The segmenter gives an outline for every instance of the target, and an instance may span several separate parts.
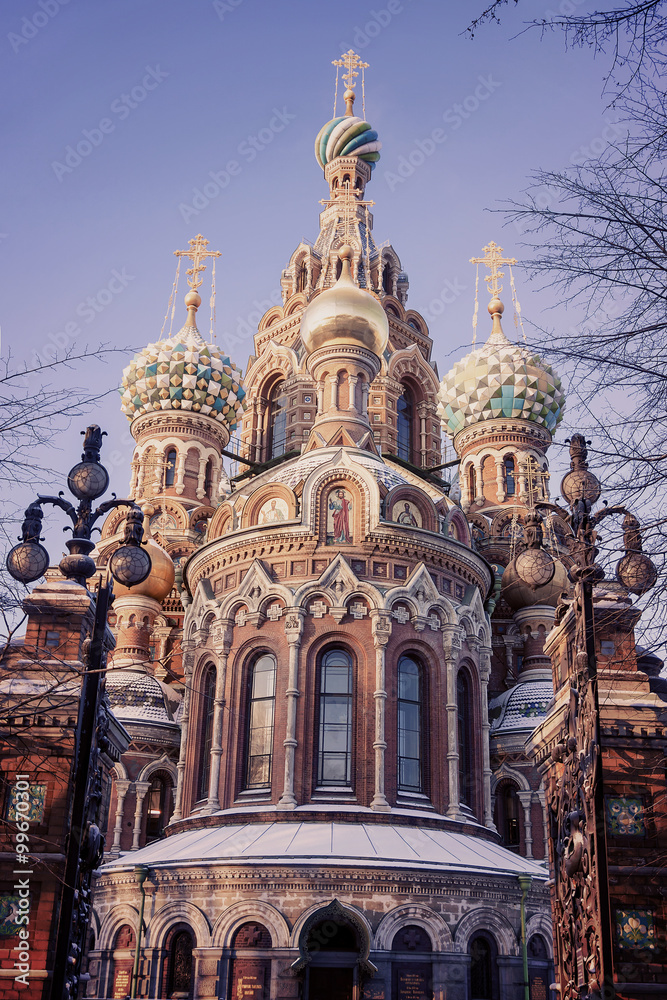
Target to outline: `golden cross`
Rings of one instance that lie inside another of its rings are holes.
[[[342,54],[339,60],[332,61],[332,65],[339,67],[345,67],[347,71],[343,74],[342,78],[347,88],[352,89],[354,84],[354,80],[358,75],[358,69],[363,69],[368,68],[369,64],[362,61],[360,57],[351,49]]]
[[[499,270],[499,266],[505,264],[511,266],[517,264],[516,258],[503,258],[502,255],[503,248],[499,246],[491,240],[488,245],[483,248],[484,256],[469,259],[471,263],[484,263],[492,273],[484,278],[488,285],[489,294],[493,298],[498,298],[503,287],[499,283],[499,279],[504,276],[504,272]]]
[[[209,242],[199,233],[196,238],[189,240],[190,250],[186,251],[175,251],[173,254],[179,257],[187,257],[192,260],[193,266],[187,270],[189,288],[196,289],[201,285],[203,279],[199,279],[199,273],[205,269],[206,265],[200,262],[209,257],[215,258],[221,256],[221,252],[215,251],[208,251],[206,248]]]

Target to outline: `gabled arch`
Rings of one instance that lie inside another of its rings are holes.
[[[415,924],[423,928],[430,937],[434,952],[454,952],[454,943],[450,928],[444,919],[436,912],[432,908],[418,904],[405,904],[392,910],[383,917],[375,933],[374,950],[390,951],[392,946],[393,938],[400,928],[409,924]]]
[[[456,951],[463,954],[467,952],[470,939],[478,932],[486,932],[491,934],[497,943],[499,953],[508,956],[515,956],[519,954],[519,949],[516,930],[507,918],[497,910],[482,906],[472,909],[461,919],[456,928],[454,938]]]
[[[372,937],[372,929],[364,914],[357,909],[340,903],[339,899],[335,899],[328,905],[316,904],[298,918],[293,929],[291,947],[299,949],[299,958],[290,966],[294,972],[299,972],[309,964],[310,956],[307,943],[310,932],[320,921],[347,922],[354,928],[360,941],[359,964],[367,974],[374,975],[378,968],[369,959]]]
[[[258,326],[258,332],[262,332],[283,319],[285,315],[283,307],[280,305],[275,305],[267,311],[261,319]]]
[[[202,910],[189,901],[183,900],[168,902],[156,912],[148,924],[145,939],[145,947],[150,948],[164,948],[165,938],[174,924],[183,924],[192,929],[196,948],[207,948],[211,946],[211,929],[208,919]]]
[[[150,762],[145,765],[138,776],[137,780],[142,782],[150,780],[151,776],[155,773],[160,771],[166,773],[171,777],[174,789],[176,787],[177,777],[177,769],[175,764],[164,754],[158,759]]]
[[[271,936],[273,948],[288,948],[290,944],[290,934],[287,922],[282,914],[273,906],[265,901],[257,899],[248,899],[234,903],[225,909],[215,922],[211,936],[211,947],[230,948],[234,934],[238,928],[248,921],[256,921],[265,925]]]
[[[491,792],[494,793],[497,786],[503,781],[511,781],[516,783],[521,790],[526,791],[531,791],[530,785],[525,775],[521,770],[512,767],[505,762],[503,762],[497,771],[493,772],[491,776]]]

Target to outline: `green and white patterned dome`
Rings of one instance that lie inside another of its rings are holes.
[[[189,314],[187,323],[175,336],[148,345],[135,356],[123,373],[121,388],[122,409],[130,421],[141,414],[162,410],[177,409],[196,412],[227,423],[232,431],[243,412],[243,401],[245,394],[241,370],[215,346],[204,342],[195,324],[195,298],[201,302],[198,294],[190,292],[186,299]]]
[[[489,311],[493,316],[493,328],[491,336],[484,346],[471,352],[453,366],[441,382],[438,411],[447,432],[452,438],[465,428],[480,421],[497,418],[523,418],[538,424],[553,433],[562,419],[565,406],[565,397],[560,380],[553,368],[527,347],[511,343],[503,333],[500,320],[503,308],[498,299],[489,302]]]
[[[315,156],[322,169],[330,162],[340,156],[352,155],[357,156],[370,164],[372,170],[380,157],[381,143],[378,138],[378,134],[368,123],[353,114],[335,118],[325,124],[318,134],[315,143]]]

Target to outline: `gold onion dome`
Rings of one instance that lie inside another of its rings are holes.
[[[493,318],[492,333],[484,346],[469,353],[444,376],[439,393],[440,402],[438,410],[449,435],[453,437],[466,427],[480,421],[497,418],[523,418],[543,426],[552,434],[561,421],[565,406],[565,397],[559,378],[551,366],[547,364],[532,350],[509,341],[502,330],[501,317],[505,306],[495,297],[488,303],[488,310]]]
[[[116,596],[146,596],[161,602],[167,597],[173,588],[175,579],[175,566],[169,554],[152,538],[150,526],[150,518],[155,512],[155,508],[150,504],[144,504],[141,509],[144,516],[143,523],[143,541],[142,546],[148,553],[151,559],[151,570],[147,578],[141,583],[128,588],[118,583],[114,583],[114,592]]]
[[[241,370],[215,346],[204,341],[196,326],[196,312],[201,302],[199,294],[193,290],[184,297],[189,316],[182,329],[174,336],[148,345],[135,356],[123,373],[121,387],[122,409],[130,421],[139,415],[159,410],[178,409],[200,413],[227,424],[233,430],[243,412],[243,401],[245,394]]]
[[[311,353],[323,347],[348,346],[362,347],[381,357],[387,345],[389,332],[386,314],[380,302],[373,294],[358,287],[351,277],[350,264],[353,249],[345,244],[338,253],[342,262],[341,275],[335,284],[315,297],[302,314],[300,331],[302,343],[307,352]]]

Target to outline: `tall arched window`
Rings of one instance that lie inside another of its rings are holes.
[[[383,291],[387,294],[393,294],[393,286],[391,268],[390,263],[385,263],[382,273],[382,285]]]
[[[499,987],[497,957],[498,953],[495,942],[490,934],[482,933],[476,935],[471,939],[468,949],[471,961],[470,970],[470,994],[471,1000],[499,1000]]]
[[[296,292],[301,292],[305,290],[307,285],[307,271],[305,263],[301,262],[297,268],[296,283]]]
[[[206,463],[204,483],[204,492],[207,497],[211,496],[213,485],[213,460],[210,456]]]
[[[469,497],[471,502],[474,502],[477,495],[477,482],[476,471],[474,465],[470,465],[468,471],[468,483]]]
[[[498,789],[497,800],[497,827],[502,837],[504,844],[509,847],[520,845],[520,827],[519,823],[520,809],[520,803],[515,785],[511,782],[506,782]]]
[[[273,655],[263,654],[253,664],[249,673],[249,690],[245,788],[269,787],[271,780],[271,774],[274,722],[276,673],[276,661]]]
[[[284,389],[284,382],[280,381],[274,386],[271,392],[269,400],[268,428],[268,457],[272,459],[284,454],[286,445],[286,413],[287,399]]]
[[[212,742],[216,678],[216,668],[210,663],[202,675],[201,688],[200,730],[201,734],[198,776],[197,797],[200,800],[208,797],[210,770],[210,758]]]
[[[177,453],[175,449],[171,448],[167,452],[165,459],[164,482],[164,487],[170,487],[174,486],[177,457]]]
[[[353,670],[352,659],[349,653],[342,649],[334,649],[326,652],[321,659],[320,675],[317,784],[325,786],[351,786]]]
[[[173,936],[169,948],[167,978],[167,997],[179,996],[184,997],[192,997],[193,977],[193,941],[192,934],[186,929],[179,930]]]
[[[420,792],[423,787],[422,766],[422,721],[421,714],[422,688],[421,665],[410,656],[401,656],[398,666],[398,789]]]
[[[162,836],[171,814],[171,794],[172,790],[171,781],[164,775],[159,773],[152,776],[147,798],[147,818],[146,835],[147,843]]]
[[[515,495],[516,490],[515,479],[515,461],[513,457],[508,455],[504,459],[503,463],[504,467],[505,489],[506,495],[509,496]]]
[[[413,432],[414,410],[412,395],[409,389],[404,388],[403,394],[397,399],[397,407],[398,457],[409,462],[413,462]]]
[[[470,690],[470,680],[465,670],[460,670],[457,679],[458,738],[459,766],[459,792],[460,802],[469,808],[473,809],[473,742],[472,709]]]

